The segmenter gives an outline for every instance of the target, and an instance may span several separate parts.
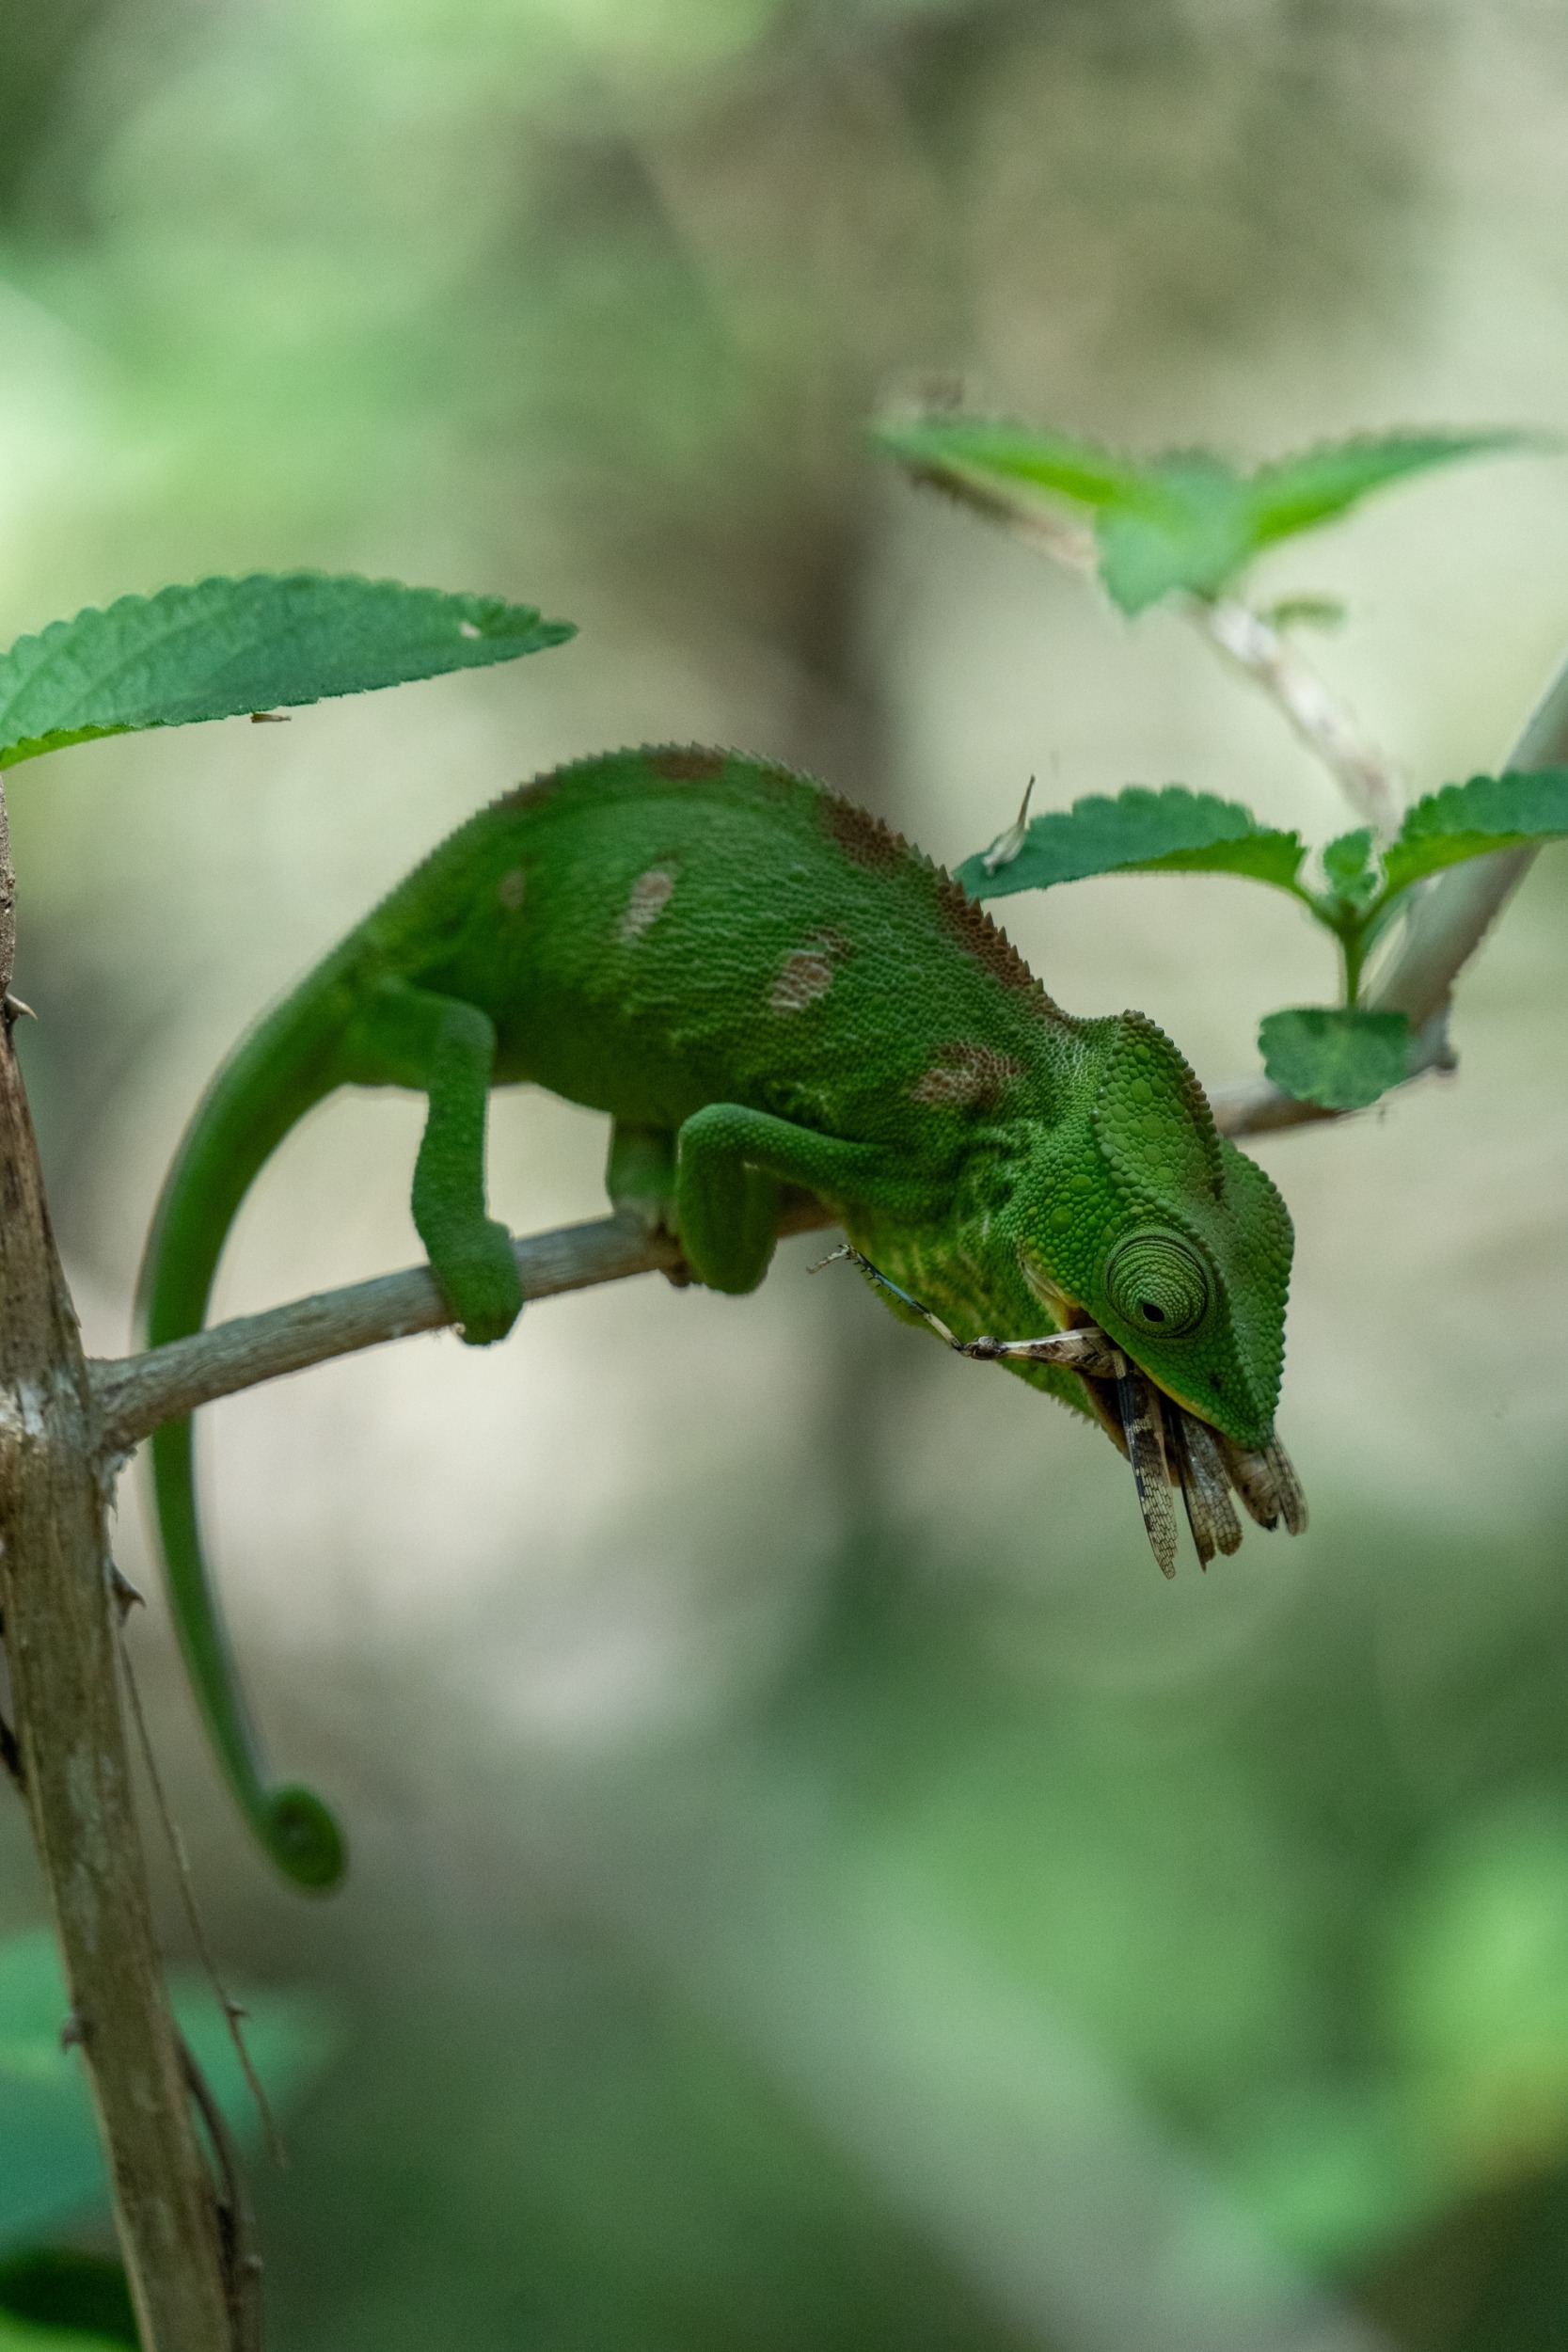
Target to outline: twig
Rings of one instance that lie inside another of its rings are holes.
[[[1451,1064],[1447,1048],[1447,1023],[1454,981],[1538,853],[1536,847],[1498,851],[1457,866],[1428,885],[1416,901],[1398,954],[1366,1000],[1372,1009],[1405,1012],[1415,1035],[1412,1073]],[[1345,1116],[1294,1099],[1261,1077],[1217,1092],[1212,1098],[1217,1122],[1232,1136],[1271,1131]],[[1504,763],[1506,770],[1523,771],[1568,763],[1568,665],[1564,663]]]
[[[1391,838],[1399,827],[1402,796],[1398,769],[1367,736],[1356,718],[1278,628],[1236,597],[1185,597],[1180,607],[1212,644],[1251,676],[1273,699],[1292,729],[1334,775],[1356,813],[1382,840]],[[1063,568],[1091,579],[1099,569],[1095,534],[1022,492],[1013,495],[988,477],[956,461],[909,466],[910,475],[998,523]]]
[[[1453,1065],[1446,1036],[1453,982],[1538,853],[1534,847],[1497,852],[1456,866],[1418,893],[1404,925],[1399,951],[1365,1001],[1370,1009],[1405,1012],[1413,1033],[1411,1077]],[[1215,645],[1264,688],[1293,729],[1332,771],[1353,805],[1382,839],[1392,837],[1400,822],[1401,787],[1398,770],[1365,735],[1354,715],[1275,626],[1236,598],[1186,598],[1187,613]],[[1098,565],[1094,535],[959,464],[910,468],[911,474],[1001,524],[1063,567],[1091,577]],[[1218,1124],[1232,1136],[1276,1131],[1347,1116],[1296,1099],[1259,1077],[1217,1090],[1212,1098]],[[1563,665],[1504,765],[1523,771],[1568,762],[1568,669]]]
[[[184,1842],[169,1804],[149,1729],[125,1630],[128,1599],[140,1597],[123,1579],[118,1579],[116,1590],[116,1637],[126,1693],[140,1752],[165,1837],[175,1863],[184,1911],[203,1968],[222,2013],[244,2076],[259,2116],[270,2156],[279,2169],[286,2169],[286,2154],[272,2107],[254,2067],[242,2028],[245,2009],[231,1998],[222,1979],[200,1911]],[[245,2204],[244,2183],[237,2172],[230,2187],[230,2204]]]
[[[238,2152],[221,2109],[182,2035],[177,2038],[183,2083],[206,2127],[220,2185],[216,2202],[231,2352],[261,2352],[261,2277],[262,2268]]]
[[[1362,731],[1356,719],[1278,628],[1236,597],[1211,600],[1188,598],[1187,612],[1212,641],[1272,696],[1297,735],[1333,772],[1355,810],[1381,841],[1392,839],[1401,823],[1402,793],[1397,769]]]

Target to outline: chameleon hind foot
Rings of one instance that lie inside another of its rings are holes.
[[[612,1123],[605,1180],[606,1190],[616,1214],[632,1217],[649,1240],[681,1243],[675,1203],[676,1175],[676,1146],[674,1135],[667,1130],[617,1120]],[[662,1267],[666,1279],[674,1288],[689,1287],[695,1277],[683,1250],[679,1258]]]

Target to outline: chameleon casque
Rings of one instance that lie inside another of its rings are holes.
[[[1057,1008],[979,904],[883,823],[815,781],[742,755],[686,748],[628,751],[581,760],[506,795],[451,834],[255,1028],[220,1071],[191,1122],[163,1191],[141,1278],[146,1340],[155,1346],[200,1327],[227,1232],[253,1178],[295,1121],[341,1085],[410,1088],[429,1098],[411,1209],[436,1279],[469,1344],[504,1337],[523,1302],[507,1230],[485,1211],[484,1144],[488,1089],[530,1081],[612,1117],[607,1186],[614,1203],[675,1232],[694,1279],[727,1294],[752,1291],[772,1258],[782,1187],[804,1186],[831,1209],[894,1308],[1096,1419],[1130,1458],[1160,1565],[1174,1568],[1179,1489],[1203,1561],[1241,1540],[1230,1487],[1262,1524],[1306,1524],[1298,1485],[1274,1433],[1292,1236],[1287,1211],[1269,1177],[1217,1132],[1202,1089],[1174,1045],[1141,1013],[1079,1021]],[[330,1813],[308,1789],[267,1787],[203,1562],[188,1419],[152,1438],[157,1518],[180,1639],[206,1722],[239,1804],[277,1866],[302,1885],[326,1886],[341,1873],[343,1846]]]

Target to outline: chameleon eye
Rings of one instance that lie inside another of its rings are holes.
[[[1115,1247],[1106,1263],[1103,1281],[1112,1306],[1126,1324],[1151,1336],[1173,1341],[1191,1334],[1204,1321],[1210,1306],[1210,1279],[1195,1249],[1174,1234],[1159,1231],[1145,1231],[1129,1235]]]

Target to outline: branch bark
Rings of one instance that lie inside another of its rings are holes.
[[[194,2128],[154,1937],[117,1682],[102,1441],[74,1314],[55,1248],[27,1104],[6,1022],[0,1022],[0,1596],[24,1794],[49,1891],[72,2011],[69,2028],[84,2053],[108,2162],[119,2234],[145,2352],[227,2352],[235,2319],[226,2280],[214,2191]],[[0,942],[9,912],[9,887],[0,887]]]

